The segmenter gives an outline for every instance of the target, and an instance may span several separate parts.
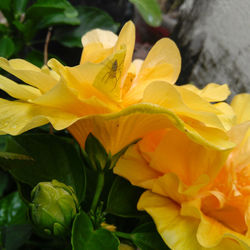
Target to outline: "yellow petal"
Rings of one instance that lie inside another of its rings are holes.
[[[183,85],[183,88],[189,89],[203,98],[207,101],[210,102],[215,102],[222,101],[226,100],[231,93],[229,89],[227,84],[220,85],[220,84],[213,83],[209,83],[202,89],[198,89],[198,88],[191,84]]]
[[[177,86],[175,86],[166,82],[153,82],[145,90],[142,102],[151,103],[157,104],[172,110],[181,116],[189,117],[196,120],[204,123],[205,125],[221,129],[224,129],[223,125],[216,115],[222,113],[213,106],[190,91],[182,89]]]
[[[94,100],[90,98],[85,100],[80,100],[78,99],[76,91],[73,89],[68,88],[65,83],[61,81],[53,88],[45,94],[31,101],[32,103],[47,107],[52,107],[60,109],[60,110],[74,114],[78,116],[83,116],[93,114],[106,113],[109,111],[106,107],[106,105],[104,105],[99,101],[95,99]]]
[[[88,62],[98,63],[106,59],[113,51],[113,47],[115,46],[117,39],[117,35],[112,32],[107,30],[95,29],[86,33],[82,38],[82,44],[84,48],[83,51],[81,58],[81,64]]]
[[[204,249],[199,244],[196,239],[196,232],[199,222],[196,218],[186,217],[180,215],[180,207],[176,203],[165,197],[157,195],[146,190],[141,196],[137,205],[139,210],[144,210],[151,215],[156,225],[158,231],[161,236],[165,242],[171,249],[180,250],[189,249],[193,249],[197,250]]]
[[[156,109],[153,105],[148,104],[148,105],[139,104],[127,108],[120,112],[98,116],[93,116],[81,119],[70,127],[69,130],[73,135],[82,147],[84,147],[85,140],[90,132],[94,134],[101,142],[104,146],[106,150],[111,152],[113,154],[119,151],[124,147],[136,139],[138,139],[143,136],[150,131],[159,129],[171,126],[183,127],[180,120],[171,112],[167,110]]]
[[[124,65],[121,72],[122,80],[123,81],[125,77],[125,74],[128,70],[131,63],[134,49],[135,41],[135,27],[133,23],[134,22],[128,21],[123,27],[121,31],[120,32],[117,42],[115,46],[115,51],[120,51],[120,50],[125,48],[126,49],[126,53],[124,61]]]
[[[234,111],[231,106],[224,102],[220,102],[213,105],[215,108],[221,111],[221,114],[218,114],[218,117],[222,123],[224,127],[227,131],[231,129],[232,127],[236,122],[236,116]]]
[[[126,51],[125,49],[121,49],[115,53],[105,61],[103,62],[103,66],[101,70],[98,73],[94,81],[93,86],[108,96],[112,99],[118,101],[120,101],[121,97],[121,83],[122,73],[125,63]]]
[[[38,127],[50,122],[57,129],[63,129],[67,127],[77,120],[76,116],[72,114],[60,111],[60,110],[47,107],[42,107],[37,105],[19,102],[20,101],[8,101],[0,98],[0,134],[6,134],[17,135],[22,133],[33,128]]]
[[[160,76],[161,80],[165,79],[164,80],[172,84],[175,83],[179,75],[181,67],[181,58],[180,53],[175,43],[171,40],[167,38],[162,38],[164,39],[159,40],[153,47],[148,54],[143,64],[140,73],[139,71],[139,75],[143,75],[144,73],[145,72],[161,64],[166,65],[166,72],[165,76],[161,74],[163,73],[161,66],[160,68],[159,66],[159,71],[161,72]],[[171,65],[172,70],[174,71],[168,71],[168,65]],[[158,80],[156,72],[155,71],[154,78],[156,80]],[[153,77],[152,79],[149,80],[153,80]]]
[[[142,187],[148,189],[152,189],[154,180],[158,178],[161,174],[161,173],[149,167],[148,164],[143,158],[138,150],[137,144],[129,148],[124,156],[122,156],[114,168],[114,173],[123,177],[127,179],[134,185]]]
[[[55,59],[51,59],[48,64],[52,69],[60,74],[63,78],[68,88],[75,89],[75,94],[82,102],[86,102],[86,100],[95,99],[97,106],[100,104],[106,109],[114,110],[112,111],[117,110],[117,106],[108,96],[101,92],[92,85],[96,77],[102,69],[105,69],[104,65],[102,64],[85,63],[74,67],[65,67],[61,64]],[[99,113],[101,112],[96,112]],[[107,112],[102,112],[105,113]],[[96,113],[91,113],[94,114]]]
[[[104,60],[110,55],[112,54],[113,50],[113,48],[104,48],[102,44],[100,43],[91,43],[93,44],[86,45],[84,48],[81,59],[80,64],[83,64],[89,62],[96,63],[100,63]]]
[[[20,59],[13,59],[8,61],[8,60],[4,58],[0,58],[0,67],[12,74],[26,83],[33,86],[38,88],[39,89],[43,92],[45,92],[52,88],[57,82],[56,79],[43,72],[39,68],[24,60]]]
[[[110,31],[106,30],[99,29],[95,29],[88,32],[84,35],[83,35],[81,40],[82,42],[83,47],[84,47],[90,44],[97,43],[101,43],[105,49],[113,47],[117,41],[117,35]]]
[[[183,119],[185,122],[185,129],[187,133],[188,136],[195,141],[203,145],[206,145],[212,147],[216,149],[224,150],[231,149],[235,147],[235,145],[230,139],[228,135],[223,131],[219,129],[215,128],[207,127],[202,124],[198,121],[196,121],[188,119]]]
[[[99,139],[108,151],[115,153],[119,151],[119,150],[133,141],[143,136],[151,131],[163,129],[171,127],[175,127],[187,134],[193,140],[203,145],[209,146],[218,149],[227,149],[231,148],[235,145],[229,141],[227,135],[221,131],[216,129],[210,128],[207,130],[202,127],[197,126],[199,133],[193,128],[189,126],[188,127],[172,112],[170,110],[151,104],[138,104],[129,107],[120,112],[98,116],[87,117],[87,119],[80,120],[69,128],[70,131],[83,148],[84,146],[85,140],[88,134],[91,132]]]
[[[244,93],[245,94],[240,94],[235,96],[232,101],[231,105],[234,110],[236,114],[237,119],[237,123],[241,123],[250,120],[250,94]]]
[[[34,99],[35,98],[41,95],[41,92],[37,89],[27,85],[19,84],[18,84],[11,80],[5,77],[0,75],[0,88],[11,96],[17,99],[24,100]]]

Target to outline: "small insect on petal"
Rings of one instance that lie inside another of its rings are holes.
[[[120,93],[121,89],[120,89],[122,74],[125,56],[125,50],[119,50],[112,58],[108,58],[103,64],[104,66],[100,71],[97,76],[93,85],[113,99],[119,99],[120,97]]]

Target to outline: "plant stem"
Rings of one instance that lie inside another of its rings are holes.
[[[94,212],[95,212],[97,206],[100,198],[100,194],[101,195],[104,184],[104,173],[103,171],[99,171],[98,174],[96,188],[96,190],[92,201],[91,208],[90,210]]]
[[[117,231],[115,232],[114,232],[116,236],[120,237],[121,238],[127,239],[132,241],[132,237],[131,234]]]

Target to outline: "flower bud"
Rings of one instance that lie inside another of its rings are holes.
[[[71,229],[71,224],[73,219],[77,212],[78,206],[78,202],[72,187],[66,185],[56,180],[52,180],[52,182],[41,182],[35,186],[31,193],[32,204],[30,204],[31,214],[31,218],[33,222],[36,226],[38,230],[43,232],[47,235],[54,236],[59,236],[63,237],[69,233]]]

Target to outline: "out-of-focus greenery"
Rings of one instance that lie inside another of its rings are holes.
[[[48,58],[55,57],[63,62],[71,64],[75,64],[80,60],[81,37],[88,31],[95,28],[102,28],[117,32],[120,26],[109,14],[101,9],[84,5],[73,6],[68,0],[0,0],[0,10],[3,16],[0,19],[0,56],[7,58],[24,58],[29,61],[40,67],[44,64],[44,48],[46,41],[46,37],[49,38],[50,46]],[[152,26],[159,26],[161,22],[161,12],[158,4],[156,0],[125,0],[129,5],[129,1],[137,9],[144,19],[146,23]],[[67,53],[64,48],[71,48],[80,49],[76,52],[77,57],[74,61],[67,58]],[[86,1],[77,1],[81,3]]]
[[[19,57],[24,58],[38,66],[42,66],[44,62],[44,46],[46,42],[46,37],[48,33],[51,33],[49,39],[54,49],[62,45],[69,48],[76,47],[81,47],[81,36],[88,31],[95,28],[101,28],[110,30],[116,32],[120,25],[114,21],[111,16],[102,10],[96,8],[84,6],[72,6],[68,0],[39,0],[35,1],[27,0],[0,0],[0,10],[3,15],[0,25],[0,56],[7,58]],[[61,58],[59,50],[57,57]],[[48,57],[56,57],[53,54]],[[62,60],[66,59],[62,55]],[[56,49],[51,50],[56,51]]]

